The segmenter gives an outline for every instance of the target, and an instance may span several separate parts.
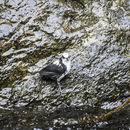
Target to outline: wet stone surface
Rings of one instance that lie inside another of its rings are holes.
[[[129,129],[129,117],[130,76],[129,72],[130,68],[130,55],[129,51],[130,31],[129,32],[130,25],[129,8],[130,2],[117,0],[111,1],[102,0],[98,2],[95,0],[74,0],[49,0],[45,1],[37,0],[31,0],[27,1],[23,0],[16,1],[10,0],[0,1],[0,129],[66,129],[109,128],[122,128]],[[69,52],[71,56],[72,67],[70,72],[61,82],[63,93],[60,94],[57,87],[54,91],[55,83],[50,80],[48,81],[40,80],[39,74],[33,75],[33,72],[38,71],[54,60],[60,57],[63,52]],[[94,121],[94,118],[111,112],[112,113],[107,119],[101,118],[101,120]],[[112,112],[116,107],[120,107],[120,110]],[[121,107],[126,100],[128,101],[124,107]],[[87,117],[87,121],[82,120]]]

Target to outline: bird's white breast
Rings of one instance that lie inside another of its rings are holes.
[[[63,59],[65,60],[62,61],[63,63],[67,68],[67,73],[70,71],[71,67],[71,65],[70,60]]]

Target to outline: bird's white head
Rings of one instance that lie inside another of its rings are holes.
[[[67,53],[63,53],[62,56],[64,58],[69,58],[69,54]]]

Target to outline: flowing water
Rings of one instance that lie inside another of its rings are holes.
[[[31,129],[35,130],[54,129],[66,129],[71,130],[75,129],[79,130],[86,129],[108,129],[130,129],[130,106],[129,108],[130,100],[130,76],[129,72],[130,68],[130,55],[129,51],[130,47],[129,40],[130,42],[130,1],[126,0],[112,0],[114,1],[102,0],[98,1],[94,0],[16,0],[0,0],[0,129],[6,130],[7,129]],[[54,91],[55,83],[51,81],[40,80],[39,74],[33,74],[33,72],[38,71],[54,60],[60,57],[63,52],[69,52],[71,56],[72,67],[70,72],[61,82],[63,93],[59,94],[58,87]]]

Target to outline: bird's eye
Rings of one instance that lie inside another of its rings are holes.
[[[63,59],[66,59],[64,58],[66,57],[62,56]]]

